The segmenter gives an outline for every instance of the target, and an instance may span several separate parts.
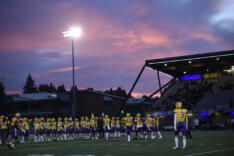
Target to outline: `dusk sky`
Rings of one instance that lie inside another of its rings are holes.
[[[217,51],[234,49],[234,0],[113,0],[1,0],[0,3],[0,81],[4,83],[5,89],[8,94],[21,92],[26,80],[27,74],[31,74],[37,85],[52,82],[57,85],[64,84],[68,90],[72,86],[71,55],[71,39],[63,37],[62,31],[73,26],[81,26],[83,31],[81,38],[75,40],[75,65],[76,83],[79,89],[92,88],[96,90],[105,90],[111,88],[121,87],[127,91],[129,90],[146,59],[151,59]],[[152,92],[158,87],[156,73],[149,69],[146,70],[136,87],[134,94],[136,96]],[[171,78],[167,76],[162,76],[162,83],[165,83]]]

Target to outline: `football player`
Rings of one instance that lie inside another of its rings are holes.
[[[119,117],[116,117],[116,122],[115,123],[117,135],[117,137],[118,137],[122,136],[120,134],[120,122]]]
[[[46,125],[44,121],[44,119],[42,116],[39,121],[40,132],[39,135],[39,142],[44,142],[44,130]]]
[[[7,139],[8,133],[10,126],[10,122],[7,116],[3,116],[2,119],[2,123],[0,129],[1,127],[2,135],[2,139],[1,137],[2,141],[2,145],[4,145],[5,144]]]
[[[2,143],[2,130],[3,120],[4,116],[0,116],[0,146]]]
[[[67,140],[68,126],[68,119],[66,116],[64,119],[63,126],[63,130],[64,140]]]
[[[25,116],[22,121],[22,133],[23,131],[22,136],[22,142],[26,142],[24,141],[28,142],[29,132],[29,125],[28,120]]]
[[[71,116],[68,121],[68,131],[69,135],[68,139],[70,140],[74,140],[73,135],[73,124],[74,124]]]
[[[137,139],[138,135],[139,132],[140,134],[141,139],[143,136],[143,125],[141,117],[141,114],[139,113],[137,113],[135,120],[136,125],[135,128],[136,126],[136,131],[134,132],[136,132],[135,136],[136,134],[135,138]]]
[[[63,136],[63,124],[62,119],[60,116],[57,121],[57,135],[58,133],[57,137],[57,141],[61,141],[59,140],[63,141],[64,140],[62,134]]]
[[[157,138],[155,137],[157,132],[158,135],[160,140],[162,137],[162,136],[159,130],[159,116],[158,118],[157,113],[155,113],[153,114],[152,123],[152,129],[151,127],[152,131],[151,134],[152,132],[152,139],[153,139]]]
[[[116,137],[117,136],[116,132],[116,128],[115,124],[116,120],[115,122],[115,117],[112,117],[111,122],[111,129],[112,137]]]
[[[110,124],[110,120],[107,114],[106,114],[103,120],[104,120],[104,125],[105,137],[107,141],[109,137]]]
[[[35,131],[34,142],[39,142],[40,126],[39,121],[39,119],[38,118],[34,118],[34,129]]]
[[[96,132],[96,122],[95,117],[92,113],[90,121],[91,125],[91,132],[92,134],[91,139],[97,139],[96,134],[95,136]]]
[[[89,136],[90,130],[90,122],[88,116],[86,116],[85,119],[85,138],[88,139],[90,138],[90,134]]]
[[[52,134],[54,138],[56,138],[57,128],[57,123],[55,119],[56,118],[52,118],[52,122],[51,125],[52,129],[50,130],[52,130]]]
[[[51,133],[51,128],[52,127],[51,123],[52,125],[51,120],[50,118],[47,118],[46,123],[46,136],[45,141],[52,141],[50,137]]]
[[[152,119],[150,114],[147,114],[146,119],[145,123],[146,121],[146,130],[145,139],[149,138],[148,137],[149,134],[150,136],[152,125]],[[151,139],[153,139],[152,136],[151,134]]]
[[[179,144],[178,141],[179,143],[178,135],[180,131],[183,137],[183,150],[187,149],[186,148],[186,129],[188,129],[188,124],[187,109],[183,109],[182,107],[182,103],[181,102],[177,102],[176,104],[176,108],[174,110],[174,125],[175,147],[173,149],[177,150],[179,148]]]
[[[81,137],[85,137],[86,127],[85,119],[82,115],[80,123],[81,125]]]
[[[133,117],[131,117],[130,113],[127,113],[125,119],[125,123],[127,135],[128,141],[129,143],[131,141],[131,137],[130,137],[132,129],[133,123]]]
[[[18,125],[19,127],[19,123],[18,123],[20,119],[20,113],[16,113],[15,117],[12,118],[11,123],[11,136],[12,136],[11,140],[9,144],[9,149],[14,149],[15,145],[15,141],[17,137],[19,128]]]
[[[79,138],[79,135],[80,127],[78,118],[75,118],[75,126],[74,124],[75,136],[77,138]]]

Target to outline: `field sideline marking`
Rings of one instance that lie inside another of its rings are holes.
[[[234,148],[227,148],[225,149],[224,149],[212,151],[205,152],[192,154],[186,155],[187,156],[196,156],[206,154],[214,153],[224,151],[234,150]]]

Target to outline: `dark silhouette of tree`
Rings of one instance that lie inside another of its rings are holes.
[[[76,85],[75,86],[75,91],[78,91],[78,89]],[[73,85],[70,90],[71,91],[73,91]]]
[[[0,106],[2,104],[5,96],[5,88],[2,82],[0,82]]]
[[[89,88],[86,90],[93,91],[95,90],[93,88]]]
[[[50,88],[49,93],[55,93],[56,92],[56,88],[54,84],[51,82],[49,86],[49,90]]]
[[[49,90],[49,85],[47,84],[40,84],[38,88],[38,91],[41,92],[49,92],[50,88]]]
[[[62,92],[66,92],[66,90],[63,84],[59,86],[58,87],[56,92],[61,93]]]
[[[50,85],[46,84],[40,84],[38,88],[38,91],[41,92],[55,93],[56,92],[56,88],[54,84],[52,83],[48,84]]]
[[[37,92],[37,88],[33,79],[32,78],[31,74],[29,74],[27,78],[26,83],[23,89],[23,93],[33,93]]]
[[[108,90],[104,91],[104,93],[118,96],[123,97],[128,97],[128,96],[125,90],[120,87],[119,86],[116,90],[112,90],[112,88],[109,89],[111,90]]]

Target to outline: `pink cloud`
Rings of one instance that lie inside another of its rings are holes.
[[[132,95],[134,98],[140,98],[144,95],[149,96],[153,93],[139,92],[133,92]],[[158,93],[153,96],[154,97],[160,97],[160,93]]]
[[[60,68],[46,71],[37,73],[33,73],[34,78],[35,77],[39,77],[49,74],[56,73],[67,72],[72,70],[72,67],[67,67],[65,68]],[[76,66],[75,65],[74,70],[77,70],[82,68],[85,66]]]
[[[16,90],[6,90],[6,93],[7,95],[12,94],[21,94],[23,92]]]

